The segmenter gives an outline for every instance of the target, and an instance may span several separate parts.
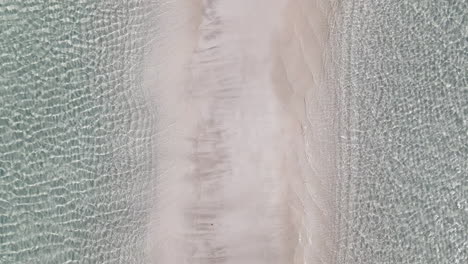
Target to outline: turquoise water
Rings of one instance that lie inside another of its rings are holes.
[[[143,1],[132,0],[128,1],[63,0],[59,1],[0,1],[0,263],[142,263],[142,240],[147,213],[145,198],[150,171],[151,122],[150,115],[142,97],[138,71],[143,51],[143,31],[147,9]]]
[[[340,102],[340,174],[338,180],[337,200],[339,204],[337,222],[338,255],[337,263],[375,264],[382,263],[434,264],[451,263],[468,263],[468,74],[467,70],[468,62],[468,3],[464,1],[409,1],[389,0],[361,1],[343,1],[341,18],[335,29],[339,50],[336,60]]]

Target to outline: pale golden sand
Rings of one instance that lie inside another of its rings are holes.
[[[331,5],[329,1],[299,0],[249,0],[187,1],[179,0],[169,2],[163,6],[159,23],[161,30],[154,45],[153,67],[149,67],[148,76],[152,99],[158,110],[157,161],[158,167],[155,206],[148,236],[148,250],[153,263],[163,264],[198,263],[240,263],[244,264],[279,263],[330,263],[333,246],[330,231],[333,210],[330,201],[334,163],[332,132],[333,122],[333,91],[322,82],[323,54],[327,36],[327,16]]]

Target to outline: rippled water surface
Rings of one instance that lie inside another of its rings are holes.
[[[339,211],[339,246],[338,263],[468,263],[468,111],[467,36],[468,5],[466,1],[408,1],[386,0],[382,1],[343,1],[341,24],[336,29],[341,50],[339,66],[341,110],[341,171],[338,191]]]
[[[150,131],[149,115],[142,99],[136,69],[141,57],[143,28],[146,11],[143,1],[93,1],[22,1],[0,1],[0,263],[141,263],[143,223],[146,216],[144,197],[150,169],[149,159]]]
[[[144,50],[145,25],[152,10],[143,0],[88,0],[76,1],[0,0],[0,263],[144,263],[143,245],[148,215],[148,188],[153,169],[151,153],[153,127],[152,114],[145,102],[139,75]],[[457,264],[468,263],[468,84],[468,25],[468,3],[462,0],[374,0],[339,1],[333,36],[337,48],[331,51],[333,84],[338,86],[339,152],[337,190],[336,263],[376,264],[380,263]]]

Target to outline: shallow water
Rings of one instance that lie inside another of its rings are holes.
[[[0,263],[146,263],[144,250],[149,218],[150,187],[155,174],[153,105],[148,105],[140,76],[147,36],[166,37],[146,30],[146,23],[154,16],[155,6],[143,0],[23,1],[0,1]],[[334,42],[329,57],[329,89],[337,89],[338,148],[337,152],[339,173],[336,182],[336,214],[334,263],[466,263],[468,259],[468,241],[465,236],[468,225],[468,149],[467,118],[468,110],[467,75],[467,4],[463,1],[338,0],[332,38]],[[318,93],[328,98],[313,99],[319,105],[333,104],[329,90]],[[175,17],[174,21],[185,23],[184,18]],[[181,43],[169,43],[169,50],[175,47]],[[323,252],[318,247],[307,250]],[[328,119],[313,119],[319,123]]]
[[[145,207],[145,187],[149,180],[151,133],[150,115],[142,99],[137,72],[143,50],[143,27],[147,11],[142,1],[0,1],[0,219],[0,263],[141,263],[143,228],[147,211]]]
[[[342,14],[343,19],[336,28],[340,47],[338,74],[340,81],[341,156],[338,194],[338,233],[339,248],[336,263],[466,263],[468,259],[468,241],[466,236],[468,225],[468,136],[467,49],[467,1],[386,1],[343,1]]]

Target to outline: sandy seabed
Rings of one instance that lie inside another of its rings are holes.
[[[155,39],[146,82],[151,92],[151,99],[157,109],[158,127],[155,150],[158,154],[157,165],[155,205],[148,235],[148,252],[153,263],[163,264],[198,263],[235,263],[250,264],[273,263],[331,263],[333,249],[332,220],[334,212],[332,204],[334,165],[334,92],[324,79],[328,21],[333,4],[329,1],[299,0],[220,0],[192,1],[174,0],[162,5],[158,19],[159,32]]]

